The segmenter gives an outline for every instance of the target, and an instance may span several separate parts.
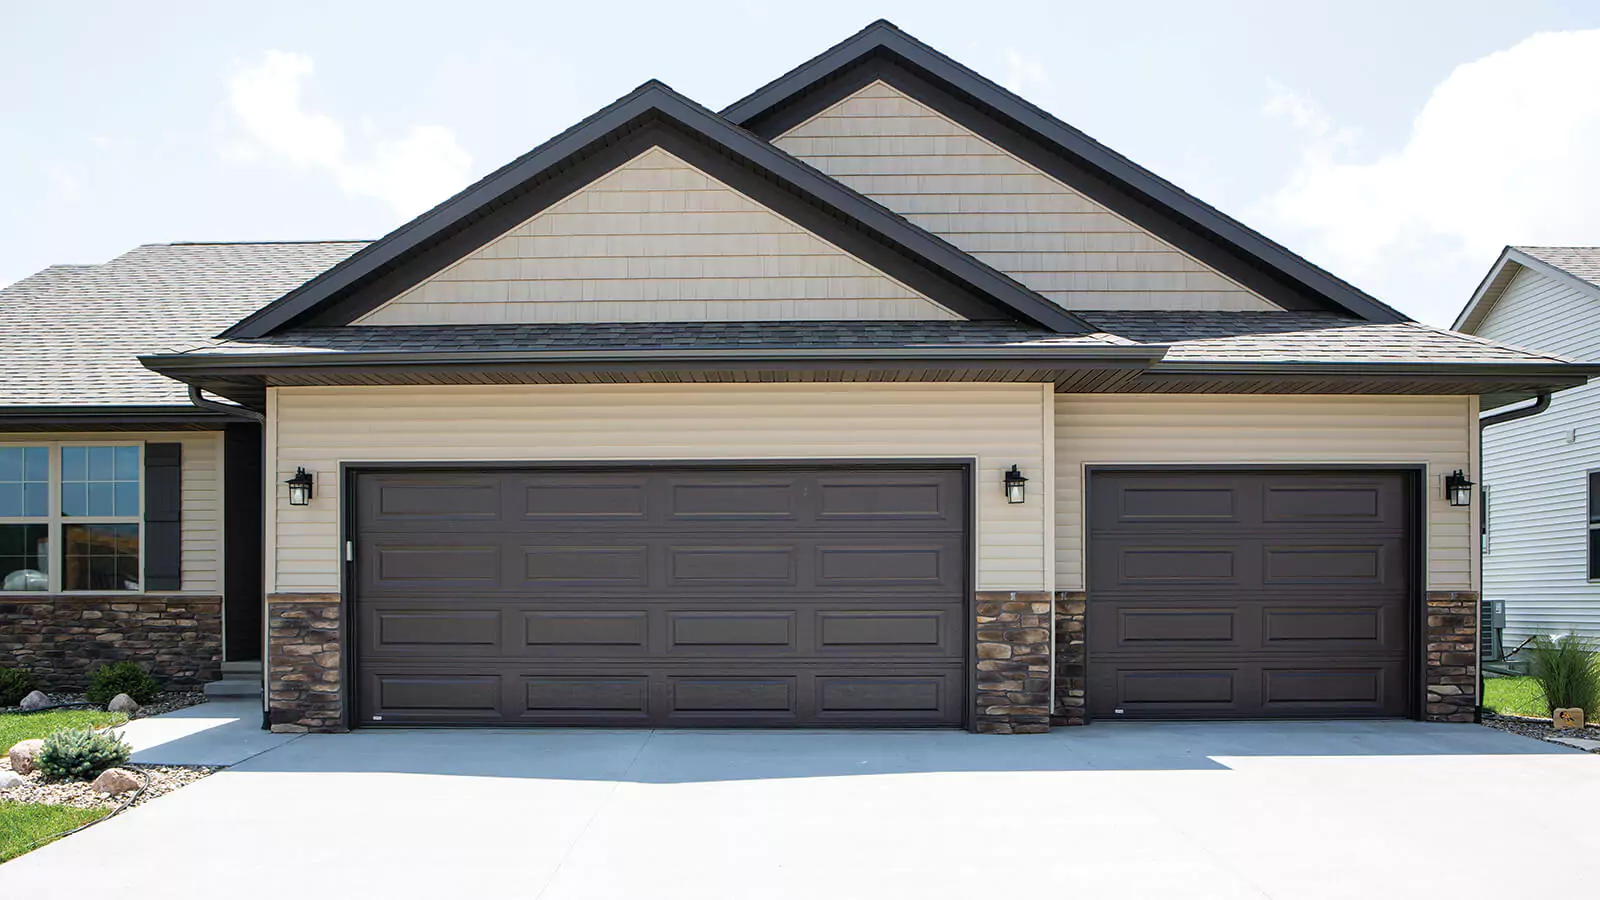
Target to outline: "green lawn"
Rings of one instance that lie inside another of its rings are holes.
[[[104,816],[107,809],[78,809],[54,805],[24,804],[0,801],[0,863],[35,848],[33,844]],[[23,740],[43,737],[60,729],[117,725],[127,720],[124,715],[95,710],[58,710],[31,714],[0,714],[0,754],[8,751],[10,747]]]
[[[0,714],[0,753],[8,751],[10,747],[23,740],[44,737],[53,732],[69,728],[98,727],[109,725],[119,725],[126,721],[126,715],[96,710],[56,710],[47,712],[27,714]]]
[[[6,861],[48,842],[49,838],[107,815],[107,809],[80,809],[56,805],[24,804],[0,801],[0,862]]]
[[[1503,714],[1546,717],[1550,715],[1542,692],[1532,677],[1487,677],[1485,681],[1484,708]]]

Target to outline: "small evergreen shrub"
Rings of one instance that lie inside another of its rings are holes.
[[[1531,661],[1530,674],[1542,692],[1550,711],[1559,708],[1581,708],[1591,718],[1600,713],[1600,651],[1600,647],[1592,640],[1576,634],[1550,637],[1537,636],[1528,648]]]
[[[18,705],[22,699],[35,689],[36,683],[32,675],[25,670],[16,668],[0,668],[0,707],[9,707]]]
[[[137,703],[145,705],[153,701],[160,692],[162,686],[138,663],[129,661],[99,665],[90,672],[90,684],[85,696],[89,702],[104,706],[121,693],[126,693]]]
[[[91,780],[107,769],[128,762],[132,748],[113,732],[98,732],[88,728],[58,730],[45,738],[36,761],[39,770],[46,778],[54,780]]]

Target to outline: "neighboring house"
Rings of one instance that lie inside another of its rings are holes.
[[[1534,635],[1574,631],[1600,638],[1600,392],[1593,384],[1551,397],[1547,412],[1484,430],[1483,480],[1489,501],[1484,534],[1484,597],[1504,604],[1505,623],[1503,650],[1510,652]],[[1600,360],[1600,247],[1506,247],[1457,320],[1456,329],[1495,341],[1582,360]]]
[[[12,288],[0,307],[7,409],[5,554],[17,586],[3,640],[72,676],[88,658],[132,657],[204,678],[225,658],[247,662],[264,623],[268,720],[279,731],[381,725],[956,726],[1001,733],[1115,718],[1397,716],[1459,721],[1474,717],[1479,569],[1476,511],[1446,499],[1446,477],[1476,475],[1480,411],[1583,383],[1591,367],[1415,323],[881,21],[717,114],[651,81],[374,244],[178,245],[142,248],[103,266],[50,269]],[[261,482],[250,447],[258,420],[265,462],[264,561],[253,556]],[[122,506],[137,482],[143,509]]]

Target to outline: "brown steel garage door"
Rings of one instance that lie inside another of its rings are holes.
[[[1199,472],[1092,472],[1089,503],[1088,707],[1096,718],[1228,718],[1402,716],[1410,713],[1414,577],[1413,475],[1401,472],[1231,471]]]
[[[964,468],[863,467],[683,468],[369,472],[356,475],[355,636],[360,724],[751,726],[960,725],[965,691],[967,571],[966,478]]]

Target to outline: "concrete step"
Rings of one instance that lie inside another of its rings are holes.
[[[262,664],[260,660],[246,660],[244,661],[227,661],[222,663],[221,668],[224,678],[242,675],[259,678],[262,672]]]
[[[225,676],[223,680],[211,682],[202,686],[203,693],[209,698],[251,698],[260,697],[262,692],[261,685],[258,678],[229,677]]]

